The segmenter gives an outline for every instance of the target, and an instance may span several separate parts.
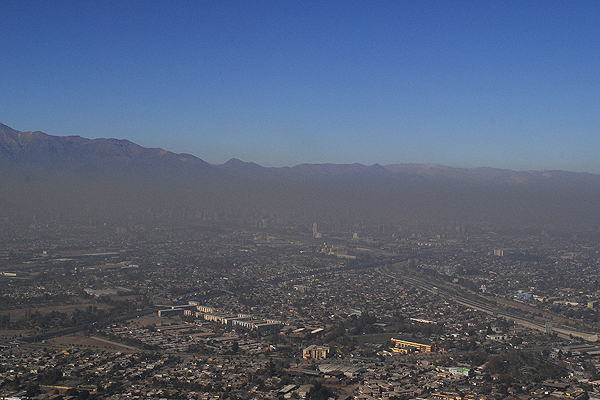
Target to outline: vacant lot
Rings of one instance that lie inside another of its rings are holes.
[[[25,318],[27,313],[31,313],[38,312],[43,315],[47,314],[53,311],[69,314],[69,317],[76,308],[83,311],[89,306],[95,306],[98,310],[103,309],[108,309],[111,307],[107,304],[81,300],[83,301],[71,304],[59,305],[44,305],[33,307],[26,307],[8,310],[4,310],[0,311],[0,316],[6,315],[10,315],[10,321],[17,321]]]
[[[358,335],[350,336],[355,340],[360,343],[376,343],[374,344],[383,343],[387,343],[391,338],[396,337],[401,335],[397,333],[382,333],[380,334]]]
[[[52,346],[59,348],[77,347],[78,348],[88,348],[99,351],[123,352],[127,352],[129,353],[139,351],[137,348],[114,342],[111,341],[104,338],[91,336],[87,337],[80,333],[71,335],[64,336],[48,340],[47,343]]]

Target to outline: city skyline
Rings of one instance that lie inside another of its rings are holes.
[[[88,4],[68,1],[45,3],[26,1],[1,4],[0,42],[4,51],[0,89],[9,100],[0,105],[0,122],[20,131],[41,131],[53,135],[78,135],[89,138],[114,137],[179,153],[190,153],[214,165],[236,158],[266,166],[291,166],[303,163],[360,163],[364,164],[431,163],[467,168],[484,166],[517,170],[556,169],[600,173],[597,111],[599,80],[595,68],[599,60],[598,3],[500,3],[385,2],[374,4],[353,2],[330,5],[316,3],[166,2]]]

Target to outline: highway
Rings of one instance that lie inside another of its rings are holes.
[[[462,294],[455,288],[449,287],[443,283],[433,283],[424,278],[420,278],[413,275],[401,274],[395,271],[391,271],[388,266],[375,268],[376,270],[388,277],[402,281],[422,290],[436,295],[444,299],[455,302],[474,309],[485,312],[492,315],[509,319],[522,326],[544,332],[546,332],[546,325],[545,321],[537,321],[532,317],[527,317],[507,310],[494,304],[493,305],[485,301],[486,299],[482,297],[477,300],[478,294],[472,294],[472,297],[468,297]],[[567,326],[552,324],[552,330],[562,336],[567,337],[573,336],[582,338],[588,341],[598,341],[598,336],[596,333],[579,331]]]

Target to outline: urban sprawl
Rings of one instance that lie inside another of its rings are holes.
[[[191,224],[157,224],[120,227],[97,224],[69,227],[65,224],[30,225],[26,228],[5,227],[0,239],[0,398],[5,399],[454,399],[600,399],[600,277],[600,230],[567,230],[549,227],[512,229],[456,224],[441,227],[376,225],[344,227],[329,223],[310,222],[287,228],[260,217],[253,226],[235,227],[215,220]]]

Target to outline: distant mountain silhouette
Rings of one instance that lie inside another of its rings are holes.
[[[259,165],[253,162],[245,162],[235,158],[233,158],[225,163],[220,165],[214,166],[219,169],[235,175],[239,175],[262,176],[272,175],[276,168],[266,168]]]
[[[209,164],[194,156],[187,154],[176,154],[160,149],[151,149],[140,146],[127,140],[107,139],[86,139],[79,136],[53,136],[40,132],[19,132],[0,123],[0,164],[15,166],[37,166],[52,169],[77,166],[85,169],[98,168],[148,168],[152,169],[171,168],[207,168]]]
[[[395,164],[384,167],[392,172],[399,173],[412,174],[432,179],[451,179],[483,183],[500,184],[522,184],[538,182],[566,183],[581,182],[596,183],[600,182],[600,175],[596,175],[588,173],[576,173],[557,170],[525,171],[516,171],[504,169],[498,169],[486,167],[471,168],[471,169],[449,167],[437,164]]]
[[[0,216],[7,221],[28,223],[60,219],[76,221],[98,220],[124,224],[134,224],[140,221],[169,219],[188,220],[225,220],[248,224],[261,219],[280,225],[302,222],[323,221],[339,224],[475,224],[521,226],[598,226],[600,222],[600,175],[559,171],[515,171],[482,167],[469,169],[430,164],[363,165],[359,164],[303,164],[291,167],[266,168],[254,163],[232,159],[221,165],[211,165],[192,155],[142,147],[127,140],[107,139],[87,139],[77,136],[53,136],[38,132],[20,132],[0,123]]]

